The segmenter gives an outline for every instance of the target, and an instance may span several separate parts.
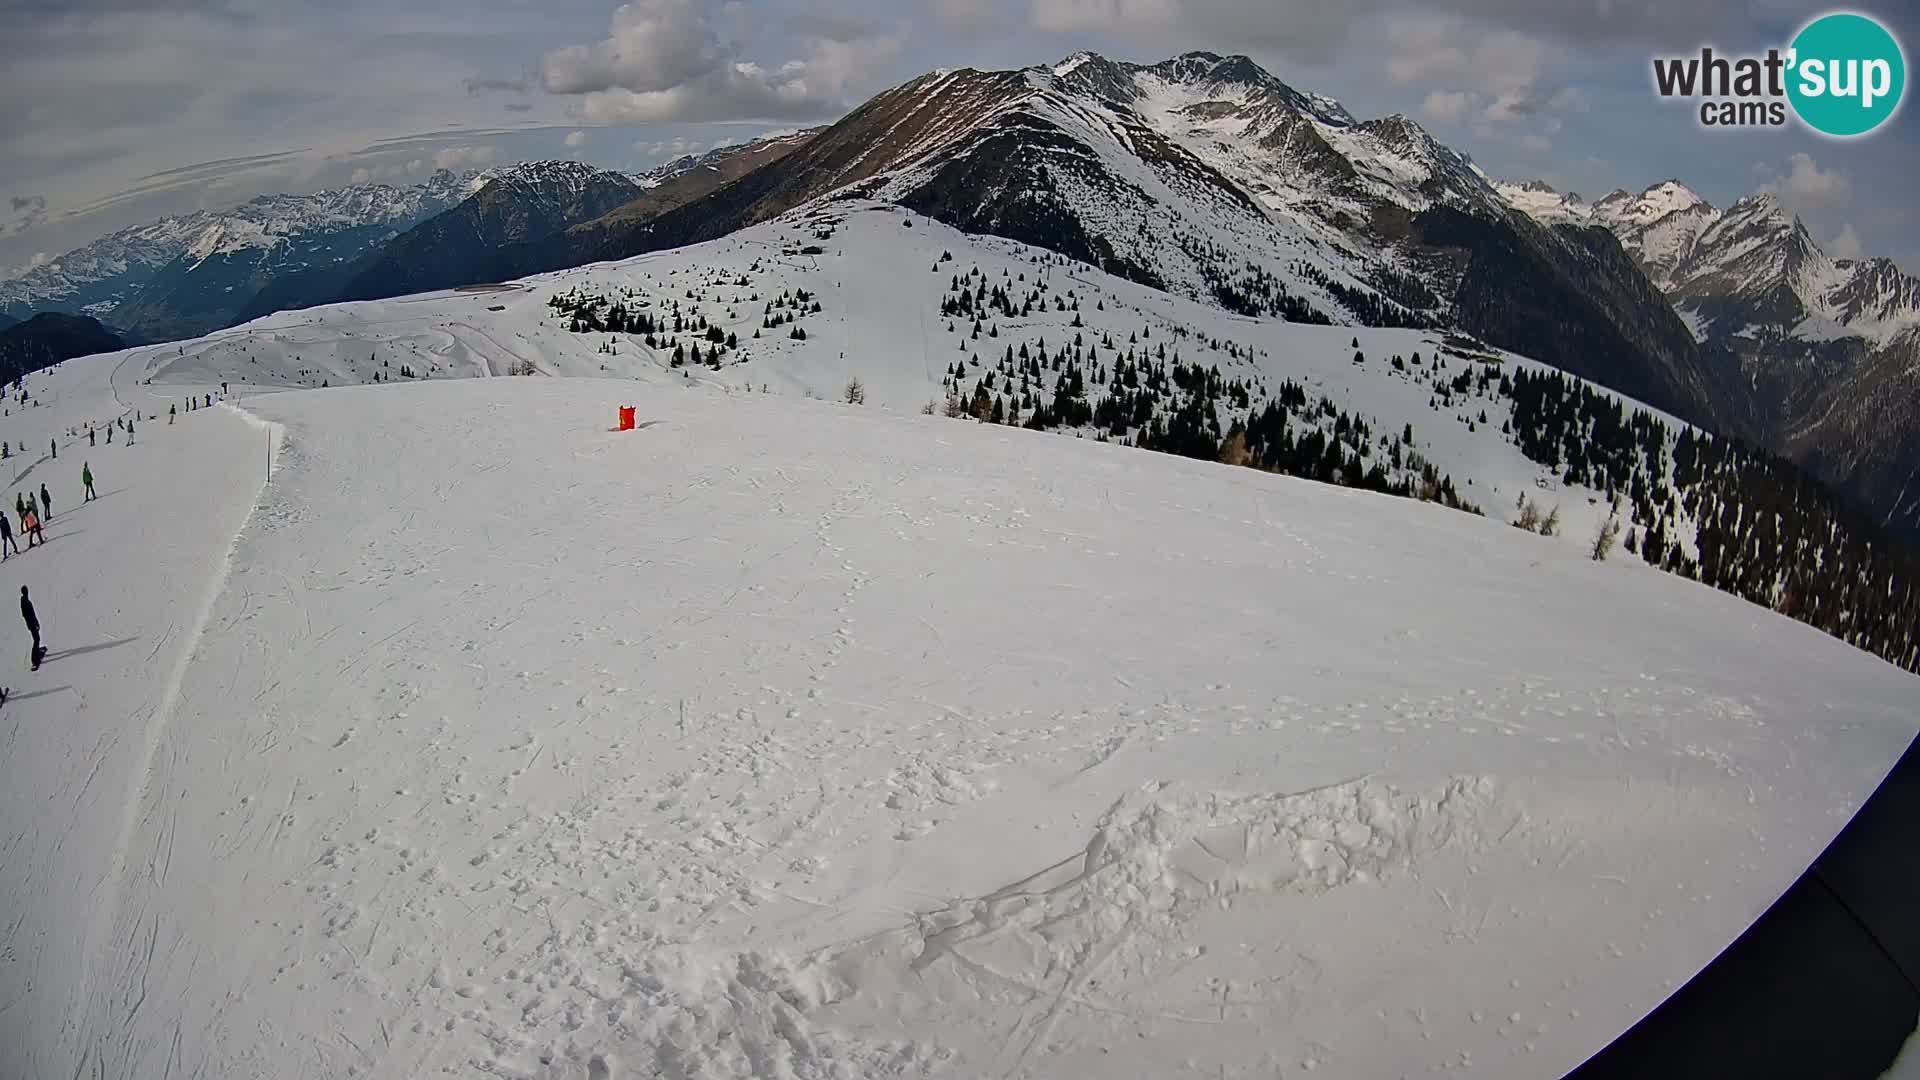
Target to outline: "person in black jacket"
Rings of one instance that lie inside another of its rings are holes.
[[[21,589],[21,609],[23,617],[32,637],[31,660],[33,669],[38,670],[45,653],[41,638],[41,625],[34,606],[30,598],[27,586],[23,585]]]
[[[12,528],[4,513],[0,513],[0,559],[7,557],[7,550],[11,549],[12,554],[20,554],[20,549],[14,537]]]

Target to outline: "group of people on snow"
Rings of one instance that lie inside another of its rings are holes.
[[[43,530],[43,516],[51,517],[51,495],[44,483],[40,487],[38,502],[32,489],[28,488],[24,494],[16,494],[16,511],[20,524],[20,535],[27,539],[29,549],[45,542]],[[11,546],[15,554],[19,553],[19,545],[13,538],[12,530],[4,519],[0,517],[0,560],[6,557],[5,546]]]
[[[42,482],[37,493],[31,487],[16,495],[16,514],[19,525],[19,537],[25,538],[28,549],[46,542],[43,530],[44,521],[52,517],[52,496],[46,484]],[[32,640],[30,653],[31,667],[37,671],[47,654],[41,635],[41,624],[27,587],[22,585],[20,591],[21,614]],[[112,445],[116,430],[125,434],[125,445],[133,446],[136,422],[145,418],[137,410],[131,417],[121,416],[105,427],[107,444]],[[11,522],[0,512],[0,561],[23,552]],[[84,503],[99,499],[90,463],[84,461],[81,472]],[[213,407],[214,394],[190,397],[188,411]],[[89,423],[86,432],[89,446],[98,446],[99,428]],[[169,404],[169,424],[173,423],[178,411],[177,405]],[[50,458],[57,459],[57,439],[50,445]],[[9,691],[0,686],[0,703],[5,701]],[[220,393],[226,395],[227,387],[223,382]],[[77,434],[77,426],[68,433]]]

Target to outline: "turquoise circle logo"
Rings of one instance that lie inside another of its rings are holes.
[[[1847,138],[1868,134],[1889,120],[1900,107],[1905,85],[1905,60],[1900,44],[1884,26],[1868,16],[1847,12],[1822,15],[1803,28],[1790,44],[1787,94],[1795,112],[1811,129],[1828,136]]]

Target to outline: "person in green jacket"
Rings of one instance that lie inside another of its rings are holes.
[[[90,501],[97,498],[94,488],[94,480],[90,468],[90,463],[83,463],[83,471],[82,476],[85,495],[83,501]]]

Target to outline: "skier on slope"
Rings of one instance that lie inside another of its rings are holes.
[[[46,485],[43,483],[40,489],[40,505],[45,516],[49,518],[52,516],[51,501],[50,493]]]
[[[32,640],[30,655],[32,670],[38,670],[45,654],[45,650],[41,637],[41,625],[26,585],[21,585],[21,609],[24,621],[30,633]]]
[[[28,537],[28,548],[36,547],[41,542],[39,538],[41,534],[38,515],[30,507],[23,522],[23,532]]]
[[[6,558],[8,549],[11,549],[12,554],[20,554],[21,550],[15,540],[11,525],[1,512],[0,515],[0,559]]]
[[[89,424],[88,432],[89,446],[97,446],[96,435],[96,430]]]
[[[177,405],[170,403],[169,408],[169,424],[170,426],[174,424],[176,415]]]
[[[82,475],[84,494],[83,501],[91,501],[98,497],[94,489],[94,480],[90,468],[90,463],[83,463],[83,471]]]

